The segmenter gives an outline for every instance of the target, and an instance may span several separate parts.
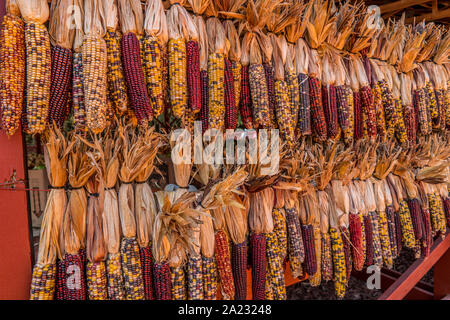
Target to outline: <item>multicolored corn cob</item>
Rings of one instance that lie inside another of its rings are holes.
[[[288,238],[288,256],[293,277],[298,277],[303,275],[302,263],[305,259],[305,252],[304,243],[302,237],[302,232],[299,217],[295,209],[290,209],[286,208],[285,207]]]
[[[376,115],[376,127],[377,135],[382,139],[380,140],[385,141],[387,137],[386,126],[385,113],[383,105],[381,89],[381,87],[379,83],[375,83],[373,86],[372,90],[373,102]]]
[[[209,128],[222,129],[225,127],[225,58],[223,53],[211,53],[208,58],[208,72],[209,90],[208,88],[209,96],[209,100],[208,104],[209,108]]]
[[[415,239],[414,230],[411,217],[407,203],[404,199],[399,203],[400,207],[398,214],[400,219],[402,239],[402,242],[404,246],[411,249],[415,247]]]
[[[36,264],[33,269],[32,279],[30,293],[30,300],[53,300],[54,298],[56,279],[56,264],[47,264],[43,266]]]
[[[139,252],[139,247],[137,242],[135,238],[123,238],[121,242],[120,250],[124,280],[124,284],[126,295],[127,300],[142,300],[145,298],[144,281],[143,283],[142,269]]]
[[[223,230],[219,230],[215,235],[215,255],[219,276],[220,285],[225,298],[230,300],[234,298],[235,288],[233,277],[233,272],[232,272],[230,255],[228,245],[228,238],[226,234]]]
[[[372,139],[376,139],[377,133],[377,126],[376,111],[374,103],[374,99],[371,88],[368,86],[364,86],[360,88],[361,102],[362,111],[365,116],[366,121],[365,123],[368,132],[368,136]]]
[[[187,75],[187,57],[185,41],[182,39],[170,39],[168,43],[168,62],[169,60],[168,69],[169,74],[168,81],[169,79],[170,101],[172,111],[175,117],[181,119],[185,116],[185,112],[187,108],[188,100],[188,91],[186,73]]]
[[[203,295],[205,300],[216,300],[217,296],[218,279],[217,270],[217,265],[215,257],[208,257],[202,256],[202,270],[203,286],[204,290]]]
[[[169,266],[167,262],[160,263],[156,262],[153,265],[153,280],[155,292],[155,296],[156,300],[171,300],[172,296],[172,292],[171,285],[172,281],[171,281],[173,273]],[[184,272],[185,271],[181,270],[183,274],[184,278]]]
[[[164,110],[164,99],[162,65],[163,63],[160,45],[155,37],[147,35],[143,38],[144,48],[144,54],[143,65],[148,94],[152,102],[153,117],[158,117]]]
[[[284,271],[282,261],[280,256],[277,236],[275,232],[271,232],[266,234],[265,233],[266,245],[266,250],[267,268],[266,275],[265,292],[267,300],[286,300],[286,288],[284,278]]]
[[[309,91],[309,86],[308,75],[301,73],[298,74],[299,92],[300,102],[299,106],[298,123],[299,130],[302,135],[311,135],[311,113]]]
[[[391,268],[392,268],[393,264],[393,258],[391,250],[391,244],[389,236],[389,231],[388,222],[386,214],[387,213],[383,211],[379,211],[378,213],[379,231],[380,240],[382,252],[383,262],[386,267]]]
[[[275,95],[274,78],[273,69],[272,65],[268,64],[269,63],[264,63],[263,65],[265,73],[265,77],[267,86],[269,102],[269,115],[270,119],[271,127],[275,128],[277,127],[276,114],[276,102]]]
[[[277,104],[276,105],[276,117],[278,122],[278,126],[281,132],[282,139],[288,143],[290,147],[294,144],[295,134],[295,130],[293,118],[291,111],[292,110],[290,104],[287,85],[284,80],[275,80],[275,96]]]
[[[347,280],[346,273],[345,257],[344,246],[339,231],[335,228],[331,227],[330,229],[331,247],[334,270],[335,293],[338,298],[342,299],[345,295]]]
[[[324,112],[327,125],[327,135],[329,139],[334,140],[339,136],[338,109],[337,111],[337,100],[336,87],[332,85],[322,85],[322,99]]]
[[[333,263],[331,251],[331,243],[330,234],[328,233],[322,233],[321,238],[321,268],[322,280],[326,282],[332,280],[333,278]]]
[[[358,91],[354,91],[353,93],[354,109],[354,137],[355,141],[361,139],[363,136],[363,115],[362,108],[361,93]]]
[[[321,85],[319,78],[308,78],[311,115],[313,130],[316,137],[321,141],[325,141],[327,136],[327,126],[323,106],[322,102]]]
[[[393,258],[396,258],[398,254],[397,249],[396,231],[395,218],[394,214],[395,216],[394,210],[392,205],[386,207],[386,214],[388,225],[388,231],[390,243],[391,253]]]
[[[225,83],[225,129],[235,129],[237,125],[237,108],[235,94],[235,85],[233,75],[232,64],[226,57],[225,62],[225,79],[224,77]]]
[[[315,287],[320,285],[321,283],[322,278],[321,269],[321,263],[322,259],[321,254],[322,254],[321,243],[321,235],[320,228],[314,226],[314,244],[316,256],[317,270],[309,279],[311,286]]]
[[[242,65],[241,72],[241,87],[240,104],[239,108],[241,117],[241,121],[246,129],[253,129],[253,120],[252,101],[251,99],[249,78],[248,65]]]
[[[345,227],[341,227],[340,233],[342,240],[344,249],[345,263],[346,277],[347,281],[349,281],[352,270],[353,265],[351,251],[351,245],[350,234],[349,229]]]
[[[106,267],[104,261],[96,262],[90,262],[90,260],[87,264],[86,272],[88,295],[89,300],[107,300],[107,286]]]
[[[72,86],[73,112],[75,128],[78,132],[83,132],[88,130],[87,124],[86,111],[84,100],[83,83],[83,72],[82,53],[75,51],[73,54],[73,63]]]
[[[270,128],[270,118],[269,99],[267,86],[266,81],[264,68],[262,64],[251,64],[248,69],[249,75],[249,80],[251,97],[253,113],[253,119],[254,125],[258,128]],[[275,91],[277,91],[277,85],[275,81]],[[288,91],[286,91],[286,95],[288,95]],[[277,92],[274,94],[277,95]]]
[[[86,300],[87,296],[87,291],[85,273],[85,267],[82,255],[78,254],[70,254],[66,253],[62,262],[64,271],[63,276],[63,280],[64,300]]]
[[[106,269],[108,282],[107,286],[108,292],[108,299],[113,300],[125,300],[126,297],[125,292],[122,271],[121,261],[121,257],[119,253],[109,254],[106,263]]]
[[[171,299],[174,300],[186,300],[187,298],[187,294],[185,274],[183,267],[171,267],[170,270],[170,277]],[[168,299],[160,299],[163,300],[170,300],[170,296]]]

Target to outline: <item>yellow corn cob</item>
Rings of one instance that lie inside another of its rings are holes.
[[[125,300],[125,294],[123,280],[121,264],[120,256],[119,252],[114,254],[110,254],[106,262],[106,267],[108,283],[108,298],[111,300]]]
[[[441,236],[445,236],[446,232],[446,220],[442,202],[440,197],[438,193],[428,194],[429,207],[431,219],[432,229],[435,234],[440,233]]]
[[[33,270],[32,280],[30,294],[30,300],[53,300],[54,298],[55,287],[56,273],[56,264],[49,264],[42,266],[36,264]]]
[[[334,269],[335,293],[338,298],[343,298],[345,294],[346,286],[347,283],[346,274],[345,257],[343,244],[342,239],[339,232],[336,228],[330,227],[330,234],[332,245],[332,253]]]
[[[386,213],[385,211],[381,211],[377,214],[379,214],[379,231],[382,251],[383,261],[387,268],[392,268],[393,264],[393,259],[391,249],[390,241],[389,237],[388,224]]]
[[[170,39],[168,45],[168,66],[169,78],[170,100],[173,113],[175,117],[181,119],[185,116],[185,112],[187,108],[188,99],[187,90],[188,92],[186,73],[186,50],[185,41],[182,39]]]
[[[298,116],[300,101],[299,88],[299,84],[297,75],[293,72],[286,72],[285,76],[285,80],[287,85],[289,95],[289,99],[291,108],[292,116],[292,122],[295,129],[297,126],[298,120]]]
[[[86,37],[83,42],[82,49],[84,98],[85,100],[87,127],[95,133],[101,133],[106,126],[107,100],[107,57],[106,44],[104,39],[95,37]]]
[[[140,258],[139,247],[135,238],[123,238],[121,242],[120,252],[121,256],[122,266],[126,296],[127,300],[144,300],[145,296],[142,269]]]
[[[291,110],[289,100],[287,85],[284,80],[275,80],[274,84],[275,88],[276,108],[276,113],[279,127],[281,132],[282,138],[287,141],[290,146],[292,146],[294,142],[294,132],[295,128]]]
[[[25,28],[27,82],[26,86],[27,90],[26,105],[27,133],[32,134],[40,133],[44,130],[48,111],[50,95],[51,71],[51,64],[50,41],[48,32],[45,26],[37,23],[27,22]]]
[[[203,294],[205,300],[216,300],[217,296],[218,277],[217,270],[217,264],[214,256],[209,258],[204,256],[202,258],[202,262],[203,284],[204,290]]]
[[[395,109],[396,116],[397,122],[395,126],[395,130],[396,136],[400,144],[407,143],[408,139],[406,128],[403,115],[402,106],[400,99],[394,99]]]
[[[104,38],[106,42],[107,56],[107,71],[108,95],[114,106],[114,111],[120,116],[127,110],[128,100],[127,89],[123,69],[121,58],[121,36],[118,31],[108,28],[108,29]]]
[[[217,129],[223,129],[225,124],[224,120],[225,118],[225,62],[224,55],[219,53],[211,53],[208,58],[208,67],[209,97],[208,101],[209,105],[209,127]]]
[[[322,252],[321,245],[321,235],[320,228],[316,227],[314,227],[314,242],[316,255],[317,267],[317,272],[308,279],[312,287],[319,286],[321,283],[322,278],[321,269],[321,263],[322,259],[321,252]]]
[[[253,118],[254,122],[258,128],[263,128],[267,129],[271,127],[270,118],[270,112],[268,90],[266,82],[265,72],[264,68],[262,64],[251,64],[249,68],[249,80],[250,88],[253,110]],[[287,103],[287,109],[290,108],[289,97],[287,89],[287,85],[285,81],[283,81],[284,85],[284,94],[286,95]],[[291,113],[289,109],[289,114]]]
[[[162,73],[162,58],[160,46],[156,38],[151,36],[145,36],[143,40],[144,48],[143,64],[147,87],[148,92],[149,96],[152,101],[153,113],[154,117],[158,117],[162,112],[164,108],[163,82]]]
[[[267,261],[266,284],[266,290],[265,294],[267,300],[286,300],[286,288],[284,278],[284,271],[280,251],[280,245],[279,247],[277,236],[275,232],[271,232],[266,234],[266,251]]]
[[[236,105],[237,110],[239,110],[240,95],[241,87],[241,70],[242,66],[240,62],[236,61],[232,61],[232,71],[233,75],[234,89]]]
[[[87,273],[86,275],[88,291],[89,300],[107,300],[107,285],[106,268],[105,264],[102,260],[101,262],[93,262],[95,263],[89,262],[87,264]]]
[[[287,255],[288,246],[287,233],[287,229],[285,213],[283,208],[274,208],[272,212],[273,221],[274,225],[274,232],[277,236],[278,247],[279,249],[279,254],[282,262],[284,261]]]
[[[416,241],[413,228],[412,221],[407,203],[405,200],[402,200],[399,205],[400,205],[399,212],[400,223],[401,223],[402,242],[404,246],[411,249],[415,248]]]
[[[2,127],[8,135],[13,135],[15,131],[19,129],[23,103],[23,96],[25,84],[25,53],[24,30],[24,22],[18,17],[12,14],[8,14],[4,16],[0,32],[0,39],[2,39],[0,46],[0,105],[1,121]]]
[[[185,275],[184,271],[182,267],[172,267],[174,268],[170,268],[171,284],[172,299],[175,300],[186,300],[187,298],[186,287]]]

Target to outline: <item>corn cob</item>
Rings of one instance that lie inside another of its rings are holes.
[[[432,242],[433,241],[432,234],[432,230],[430,217],[430,213],[428,208],[423,208],[421,211],[422,218],[423,224],[423,237],[422,256],[424,257],[428,256],[430,254]]]
[[[409,210],[411,217],[414,233],[416,240],[421,240],[423,236],[423,229],[420,209],[420,204],[418,199],[408,199],[407,202]]]
[[[349,224],[350,238],[352,245],[351,249],[352,251],[352,258],[354,265],[354,270],[361,271],[364,265],[363,246],[362,239],[362,235],[361,220],[359,215],[354,213],[350,213],[349,218]]]
[[[259,128],[270,128],[270,118],[269,99],[267,85],[265,77],[264,67],[260,64],[251,64],[249,68],[249,78],[250,88],[252,103],[253,113],[253,117],[255,125]],[[276,83],[275,85],[275,92],[276,90]],[[286,93],[287,96],[287,90]]]
[[[208,257],[202,256],[202,273],[204,290],[203,294],[205,300],[216,300],[218,279],[217,278],[217,265],[215,257]]]
[[[439,120],[439,111],[438,107],[435,93],[431,83],[431,81],[427,81],[425,85],[426,92],[428,97],[428,109],[430,113],[433,128],[439,128],[440,121]]]
[[[228,239],[226,234],[223,230],[219,230],[215,235],[215,255],[219,276],[220,283],[222,291],[227,299],[233,299],[235,291],[230,255],[228,245]]]
[[[201,78],[201,104],[202,102],[201,111],[202,131],[203,133],[208,129],[209,125],[209,107],[208,103],[209,91],[208,83],[209,85],[208,75],[207,71],[203,70],[202,70],[200,74]]]
[[[396,137],[400,144],[406,143],[408,140],[408,136],[406,127],[405,122],[405,117],[403,113],[403,110],[400,99],[394,99],[395,110],[396,114],[397,122],[395,126],[395,131]]]
[[[446,198],[443,200],[444,206],[444,211],[447,222],[447,226],[450,227],[450,198]]]
[[[406,104],[403,108],[403,112],[405,125],[409,142],[413,144],[415,144],[416,140],[416,133],[415,122],[416,120],[415,113],[412,106],[406,106]]]
[[[419,131],[419,115],[418,96],[418,91],[417,89],[413,89],[412,96],[413,101],[412,104],[412,111],[414,114],[414,129],[416,133],[416,136]]]
[[[144,285],[142,273],[142,267],[139,254],[139,247],[137,242],[135,238],[128,238],[124,237],[121,242],[120,251],[121,256],[125,290],[126,294],[126,298],[129,300],[142,300],[145,298]]]
[[[241,119],[245,128],[249,129],[253,128],[253,119],[252,102],[250,92],[249,76],[248,65],[242,65],[241,72],[241,85],[240,108],[239,106],[240,111]]]
[[[25,23],[26,62],[27,70],[27,81],[26,88],[27,92],[26,101],[27,106],[26,109],[27,128],[29,134],[41,133],[44,129],[48,112],[50,96],[51,74],[51,53],[49,36],[46,27],[41,24],[30,22]]]
[[[130,32],[122,36],[122,56],[125,76],[130,96],[130,101],[138,120],[141,124],[152,120],[153,112],[151,103],[145,83],[144,74],[142,65],[140,45],[136,34]]]
[[[155,118],[162,114],[164,107],[163,79],[162,74],[162,54],[160,46],[156,38],[152,36],[146,35],[143,40],[144,44],[144,55],[143,64],[148,94],[152,102],[153,114]]]
[[[357,140],[361,139],[363,136],[363,116],[361,102],[361,93],[358,91],[354,91],[353,93],[354,107],[354,139]]]
[[[400,220],[401,226],[402,242],[404,246],[411,249],[415,247],[415,241],[414,230],[408,206],[405,200],[402,200],[399,205],[400,205],[399,213],[398,213]]]
[[[311,135],[311,111],[310,107],[309,86],[308,75],[301,73],[298,74],[299,92],[300,101],[299,108],[299,113],[298,120],[299,130],[301,134],[306,135]]]
[[[107,300],[107,285],[106,270],[105,263],[102,261],[99,262],[88,262],[87,265],[86,277],[87,277],[88,292],[89,300]]]
[[[397,122],[397,115],[395,109],[395,104],[392,95],[391,91],[388,86],[386,81],[384,80],[379,83],[381,89],[383,105],[385,113],[386,120],[387,136],[388,140],[392,138],[395,132],[395,126]]]
[[[432,229],[437,235],[438,233],[442,236],[446,235],[446,220],[441,199],[437,193],[428,194],[428,198],[431,220],[432,225]]]
[[[235,300],[245,300],[247,293],[247,277],[246,273],[247,265],[247,240],[239,244],[234,244],[232,247],[232,271],[234,280],[235,288]]]
[[[277,126],[276,115],[276,103],[275,92],[274,81],[273,68],[271,64],[265,63],[263,65],[265,73],[265,78],[267,86],[269,102],[269,114],[271,126],[272,128],[276,128]]]
[[[224,77],[225,85],[225,110],[226,108],[225,117],[225,129],[235,129],[237,125],[237,111],[235,93],[234,89],[235,89],[232,66],[230,61],[226,57],[225,62],[225,79]]]
[[[65,300],[86,300],[87,296],[85,272],[84,264],[82,260],[82,256],[79,254],[70,254],[66,253],[62,262],[63,266],[62,270],[63,270],[62,274],[63,278],[58,279],[58,282],[62,280],[64,295],[62,299]],[[68,285],[69,276],[71,280],[71,285]]]
[[[309,283],[310,281],[311,286],[315,287],[320,285],[321,284],[322,276],[321,270],[322,270],[321,264],[322,260],[321,253],[322,255],[321,240],[321,234],[320,229],[321,228],[314,226],[314,244],[316,256],[317,269],[316,273],[309,278]]]
[[[377,135],[382,139],[380,140],[385,141],[387,136],[386,127],[385,112],[383,106],[382,98],[381,87],[379,83],[375,83],[372,89],[373,102],[376,116],[376,127]]]
[[[375,211],[371,212],[369,212],[370,221],[372,226],[373,256],[373,264],[374,264],[380,267],[383,265],[383,254],[381,244],[379,221],[378,213]]]
[[[19,128],[24,100],[25,78],[25,31],[24,23],[20,17],[8,12],[3,18],[0,28],[0,37],[2,41],[0,45],[0,103],[1,125],[8,135],[13,135],[15,131]],[[9,12],[9,6],[7,8]]]
[[[388,232],[389,236],[391,253],[393,258],[396,258],[398,254],[397,249],[396,233],[395,226],[395,219],[394,215],[395,215],[392,205],[390,205],[386,207],[386,214],[388,225]]]
[[[445,94],[443,89],[435,89],[435,94],[438,107],[440,124],[440,128],[442,131],[445,130],[446,124],[446,113],[445,98]]]
[[[43,266],[36,264],[33,269],[33,273],[32,278],[30,294],[30,300],[53,300],[55,291],[56,271],[56,264],[47,264]]]
[[[337,96],[336,87],[330,84],[328,87],[322,86],[322,95],[323,93],[322,101],[323,99],[325,117],[327,122],[327,134],[329,139],[335,140],[339,137],[340,131],[338,119],[337,100]]]
[[[145,298],[147,300],[154,300],[153,283],[152,260],[151,244],[147,246],[140,248],[140,260],[142,268],[142,276],[144,284]]]
[[[374,103],[374,98],[371,90],[369,86],[364,86],[360,88],[361,101],[361,105],[363,114],[365,114],[366,120],[365,124],[367,127],[368,134],[371,139],[375,139],[377,135],[377,126],[376,111]]]
[[[283,262],[288,254],[288,239],[285,212],[283,208],[274,208],[272,212],[273,221],[274,225],[274,231],[277,236],[277,241],[278,243],[281,260]]]
[[[121,36],[119,32],[112,28],[108,28],[104,38],[106,43],[107,55],[107,74],[108,96],[114,106],[114,112],[121,116],[127,109],[128,101],[127,89],[126,85],[121,57]]]
[[[266,254],[265,256],[266,248],[266,238],[264,234],[252,234],[250,238],[251,244],[252,271],[252,300],[265,300],[265,284],[267,265]]]
[[[327,126],[323,106],[322,101],[321,88],[321,84],[319,78],[308,78],[309,86],[309,94],[310,100],[311,116],[313,128],[314,133],[320,141],[326,140],[327,132]]]
[[[424,88],[416,90],[417,94],[416,102],[417,104],[418,111],[417,116],[419,124],[419,131],[420,131],[422,135],[427,135],[431,132],[431,128],[429,126],[429,122],[428,118],[430,109],[428,111],[427,104],[427,95],[426,90],[427,89]]]
[[[369,266],[373,264],[374,251],[373,236],[373,230],[371,222],[369,215],[364,215],[364,225],[366,241],[366,253],[365,266]]]
[[[172,287],[171,283],[173,283],[172,276],[174,273],[172,269],[171,271],[167,262],[159,263],[154,261],[153,268],[153,275],[154,279],[153,280],[155,292],[155,296],[156,300],[171,300],[172,289],[170,288]],[[184,272],[182,269],[183,276],[184,278]]]
[[[187,293],[186,286],[185,273],[183,269],[183,267],[171,267],[170,269],[171,297],[172,300],[183,300],[187,299]],[[170,296],[168,299],[160,299],[163,300],[170,300]]]
[[[242,73],[241,75],[242,66],[240,62],[238,61],[231,61],[232,70],[234,86],[236,108],[236,110],[239,110],[239,106],[241,97],[241,81]]]
[[[305,259],[305,252],[304,243],[302,237],[302,229],[300,224],[299,217],[294,207],[290,209],[285,208],[286,216],[288,239],[288,255],[291,269],[293,277],[298,277],[303,275],[302,264]]]
[[[188,101],[190,110],[195,113],[199,112],[201,108],[201,92],[200,71],[199,42],[191,40],[186,43],[187,70]]]
[[[267,267],[266,278],[265,291],[267,300],[286,300],[286,288],[284,280],[284,272],[281,257],[280,255],[277,236],[275,232],[265,234],[266,242],[266,251]],[[268,298],[269,291],[271,293]]]
[[[209,127],[219,129],[224,128],[225,110],[225,59],[223,54],[217,54],[213,53],[209,55],[208,64],[208,78],[209,84],[208,88],[209,98],[208,102],[209,110]]]
[[[363,257],[364,263],[366,259],[366,237],[365,228],[364,219],[363,215],[358,215],[360,216],[361,230],[361,241],[363,245],[362,251]]]
[[[106,268],[108,283],[107,287],[108,291],[108,298],[111,300],[125,300],[125,295],[122,271],[121,264],[121,257],[119,253],[110,254],[106,262]]]
[[[340,299],[344,297],[347,283],[345,257],[344,246],[339,232],[336,228],[332,227],[330,228],[331,248],[333,261],[334,271],[335,292],[336,296]]]
[[[337,106],[337,114],[340,127],[342,130],[343,136],[345,141],[349,141],[348,134],[348,129],[350,125],[349,112],[349,108],[347,95],[346,88],[343,86],[336,86],[335,88],[336,92]]]
[[[170,39],[168,44],[169,66],[169,79],[170,101],[174,116],[180,119],[184,117],[188,102],[187,89],[187,78],[186,80],[187,64],[186,47],[184,39]]]
[[[386,212],[382,211],[379,211],[378,214],[379,229],[380,243],[381,241],[382,256],[384,265],[389,268],[392,268],[393,264],[393,258],[391,249],[391,245],[389,236],[388,223]]]
[[[287,142],[291,147],[294,143],[294,136],[295,134],[293,124],[288,92],[287,85],[284,80],[275,80],[275,97],[277,102],[276,109],[276,116],[283,140]]]
[[[314,243],[314,230],[312,225],[301,225],[302,237],[304,245],[305,251],[305,270],[310,276],[314,275],[317,271],[317,265],[315,248]]]
[[[332,263],[333,263],[331,251],[331,243],[330,234],[328,233],[322,233],[321,238],[321,268],[322,280],[326,282],[332,280],[333,278],[333,267]]]
[[[67,287],[65,281],[64,282],[65,278],[66,271],[64,263],[61,259],[56,262],[56,274],[55,295],[55,300],[65,300],[65,297],[68,296],[67,293]]]
[[[187,266],[188,294],[188,300],[203,300],[204,296],[203,274],[202,267],[202,260],[201,256],[196,257],[190,256],[188,260]]]
[[[350,233],[348,228],[346,227],[341,227],[340,234],[342,239],[344,251],[345,261],[345,265],[347,284],[349,280],[352,270],[353,260],[352,262],[351,247]]]
[[[291,112],[293,120],[292,120],[294,128],[294,131],[296,127],[297,128],[299,116],[300,103],[299,84],[298,78],[294,71],[286,71],[285,76],[285,78],[288,90],[290,104],[291,108]]]
[[[73,63],[72,86],[73,108],[73,112],[75,127],[77,131],[82,132],[87,131],[87,126],[86,111],[84,102],[83,83],[83,74],[82,53],[75,51],[73,55]]]
[[[403,247],[403,239],[402,228],[401,224],[400,213],[398,212],[396,212],[394,216],[395,220],[396,239],[397,247],[397,251],[399,255]]]

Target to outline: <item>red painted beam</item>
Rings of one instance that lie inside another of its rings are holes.
[[[450,293],[450,250],[447,251],[439,260],[434,267],[434,298],[437,299],[445,299],[445,298],[449,299]]]
[[[379,300],[400,300],[406,297],[408,294],[416,285],[420,280],[450,248],[450,232],[448,232],[444,241],[440,238],[435,242],[428,257],[419,259],[414,262],[379,298]],[[447,276],[448,274],[448,268],[447,270]]]

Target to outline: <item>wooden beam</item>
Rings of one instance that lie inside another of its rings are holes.
[[[424,20],[429,21],[433,21],[448,18],[450,17],[450,8],[443,10],[439,10],[436,14],[430,13],[415,17],[413,17],[406,19],[405,23],[410,23],[414,22],[419,23],[423,21]]]
[[[440,238],[436,240],[431,249],[429,257],[417,259],[379,298],[378,300],[400,300],[406,297],[411,290],[431,268],[450,248],[450,232],[447,232],[446,236],[443,240]]]
[[[432,14],[437,14],[438,12],[438,0],[433,0],[432,5]]]
[[[429,2],[432,0],[399,0],[401,1],[396,1],[391,3],[380,5],[380,12],[383,13],[389,12],[397,10],[401,10],[412,6]]]

